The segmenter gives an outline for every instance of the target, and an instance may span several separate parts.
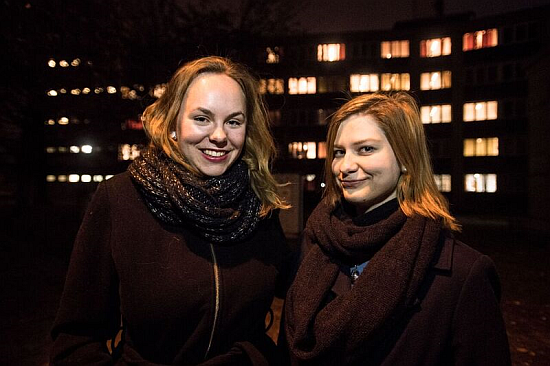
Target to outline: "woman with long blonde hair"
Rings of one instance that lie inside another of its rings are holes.
[[[375,93],[354,98],[343,105],[331,118],[327,137],[326,186],[323,199],[309,218],[303,236],[303,260],[287,296],[285,307],[285,335],[292,365],[510,365],[506,333],[499,307],[500,285],[493,262],[487,257],[455,239],[452,233],[461,227],[450,213],[445,199],[438,191],[434,180],[425,136],[416,101],[406,93],[385,94]]]
[[[143,113],[144,127],[150,139],[150,147],[122,173],[100,184],[87,212],[75,242],[62,300],[52,333],[54,340],[51,365],[123,364],[142,365],[176,364],[181,365],[263,365],[275,363],[277,356],[275,345],[265,333],[265,319],[282,276],[287,249],[277,212],[286,206],[277,193],[277,185],[268,167],[275,151],[258,82],[244,66],[222,57],[206,57],[187,63],[178,69],[168,84],[165,93]],[[109,342],[123,325],[120,344]]]

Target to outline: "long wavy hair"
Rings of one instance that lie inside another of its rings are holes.
[[[338,130],[343,121],[351,116],[359,114],[372,116],[376,119],[392,148],[399,164],[406,171],[401,174],[397,184],[397,199],[402,210],[408,217],[417,214],[434,219],[441,218],[445,228],[455,231],[460,231],[460,225],[454,217],[450,214],[447,200],[438,190],[433,175],[433,171],[427,146],[427,142],[417,103],[410,95],[404,92],[364,94],[348,101],[333,115],[330,121],[327,136],[327,155],[325,163],[325,178],[326,186],[323,197],[333,208],[341,198],[342,193],[332,173],[331,165],[334,158],[334,144]]]
[[[289,207],[278,194],[278,185],[270,170],[271,161],[275,158],[276,150],[269,126],[268,116],[263,98],[260,93],[258,81],[245,66],[223,57],[209,56],[186,63],[176,71],[167,85],[165,91],[161,97],[145,109],[143,116],[144,129],[152,144],[166,153],[169,157],[189,170],[200,176],[199,172],[188,163],[186,158],[181,152],[176,142],[170,138],[170,132],[176,130],[177,120],[185,94],[193,80],[202,74],[207,73],[221,74],[229,76],[239,84],[245,96],[247,117],[245,145],[242,154],[242,158],[248,165],[252,188],[262,203],[262,209],[260,215],[264,216],[274,209]]]

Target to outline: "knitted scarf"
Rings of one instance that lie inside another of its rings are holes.
[[[244,161],[238,160],[221,176],[201,178],[186,169],[182,165],[175,162],[158,149],[151,147],[130,165],[128,169],[151,212],[161,221],[169,225],[184,226],[194,229],[195,233],[216,244],[229,244],[245,239],[253,232],[259,221],[259,211],[262,204],[251,188],[247,165]]]
[[[376,350],[382,335],[392,331],[392,327],[415,300],[415,295],[425,275],[436,250],[441,226],[439,222],[416,215],[408,218],[399,208],[386,219],[364,227],[339,210],[331,210],[322,201],[309,218],[304,234],[304,240],[314,245],[302,262],[295,280],[288,293],[285,308],[287,341],[291,352],[300,364],[322,365],[367,364],[369,350]],[[339,262],[350,265],[364,262],[369,259],[369,263],[350,291],[339,296],[325,305],[325,300],[339,273]]]

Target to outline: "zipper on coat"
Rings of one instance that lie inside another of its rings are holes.
[[[221,302],[220,295],[220,277],[219,268],[213,244],[210,244],[210,248],[212,256],[213,264],[214,283],[215,303],[214,317],[208,345],[204,358],[206,359],[210,351],[212,345],[219,314]]]

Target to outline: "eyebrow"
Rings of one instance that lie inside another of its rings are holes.
[[[238,111],[239,112],[234,112],[228,115],[227,118],[233,118],[237,116],[244,116],[242,117],[246,118],[246,116],[244,112]],[[195,109],[198,110],[203,113],[209,115],[207,116],[212,116],[213,114],[213,112],[206,108],[199,107]]]
[[[362,145],[368,143],[378,143],[382,141],[383,140],[371,138],[361,140],[352,142],[351,146],[355,146]],[[334,145],[335,149],[336,147],[340,148],[343,146],[335,143]]]

